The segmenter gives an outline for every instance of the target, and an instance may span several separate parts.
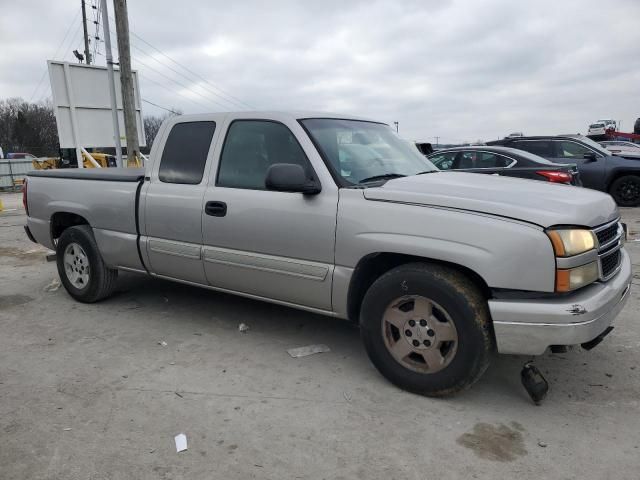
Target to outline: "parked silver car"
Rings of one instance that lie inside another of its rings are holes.
[[[613,154],[619,156],[627,158],[640,158],[640,145],[632,142],[624,141],[604,141],[599,143]]]
[[[161,126],[145,169],[73,169],[31,172],[24,192],[28,237],[56,251],[61,282],[72,297],[83,302],[95,302],[111,295],[120,269],[277,303],[359,323],[365,347],[374,365],[391,381],[407,390],[440,397],[471,386],[487,368],[492,353],[540,355],[551,345],[596,344],[602,339],[629,296],[631,266],[616,205],[608,195],[596,191],[552,183],[458,172],[441,172],[385,124],[341,115],[285,112],[241,112],[171,117]]]

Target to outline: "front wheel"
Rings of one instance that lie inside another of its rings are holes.
[[[405,390],[429,396],[446,396],[467,388],[477,381],[487,368],[493,345],[487,302],[471,280],[454,269],[438,265],[415,263],[400,266],[388,272],[375,281],[365,295],[360,316],[362,338],[369,357],[378,370],[390,381]]]
[[[632,175],[626,175],[621,177],[620,177],[613,181],[610,187],[609,192],[619,206],[630,207],[640,206],[640,176]]]
[[[117,277],[117,270],[108,268],[103,261],[91,229],[87,224],[68,228],[64,231],[58,240],[56,248],[57,268],[62,283],[69,294],[76,300],[86,303],[92,303],[107,297],[113,292]]]

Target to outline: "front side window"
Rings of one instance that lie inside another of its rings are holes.
[[[217,185],[222,187],[265,190],[265,182],[268,169],[273,164],[282,163],[297,164],[303,167],[309,179],[313,181],[313,173],[309,162],[303,150],[294,136],[286,126],[278,122],[262,120],[236,120],[229,127],[221,155],[217,181]]]
[[[557,144],[557,156],[561,158],[580,159],[584,158],[584,154],[589,153],[593,153],[590,149],[577,143],[569,141],[558,141]]]
[[[161,182],[183,184],[199,184],[202,179],[211,142],[215,129],[215,122],[208,121],[177,123],[172,127],[164,147],[159,168],[159,178]]]
[[[352,185],[366,183],[396,176],[406,176],[424,172],[437,171],[433,164],[417,151],[415,146],[399,138],[387,125],[365,121],[322,118],[301,119],[302,124],[333,172],[341,181],[342,185]]]

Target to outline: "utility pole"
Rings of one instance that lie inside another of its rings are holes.
[[[436,146],[440,145],[439,144],[439,136],[435,136],[436,142]]]
[[[89,41],[87,23],[86,13],[85,0],[81,0],[82,16],[84,35],[84,45],[85,61],[87,65],[91,64],[91,58],[89,50]]]
[[[113,62],[109,26],[109,18],[106,0],[101,0],[101,6],[104,34],[105,48],[105,52],[110,90],[110,95],[115,146],[116,152],[116,162],[118,167],[122,167],[122,150],[121,146],[117,104],[116,96],[114,72],[113,71]]]
[[[121,83],[127,148],[127,156],[128,160],[133,160],[139,157],[140,150],[137,129],[133,79],[131,65],[129,31],[127,4],[126,0],[114,0],[114,9],[118,46]]]
[[[398,132],[399,122],[397,121],[392,122],[394,123],[396,130],[397,134]]]

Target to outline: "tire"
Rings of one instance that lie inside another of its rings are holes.
[[[494,344],[487,302],[477,287],[470,279],[454,269],[434,264],[412,263],[394,268],[377,279],[365,294],[360,314],[361,334],[368,355],[375,367],[391,382],[404,390],[428,396],[439,397],[452,395],[473,385],[487,369]],[[400,360],[408,349],[412,352]],[[407,330],[411,331],[411,336],[407,337]],[[423,313],[430,310],[431,315]]]
[[[69,294],[75,299],[84,303],[94,303],[111,295],[115,287],[118,271],[106,266],[99,252],[91,227],[87,225],[81,225],[68,228],[64,231],[58,240],[56,250],[58,272],[62,283]]]
[[[632,175],[624,175],[614,180],[609,189],[609,193],[614,199],[619,206],[630,207],[640,206],[640,176]]]

